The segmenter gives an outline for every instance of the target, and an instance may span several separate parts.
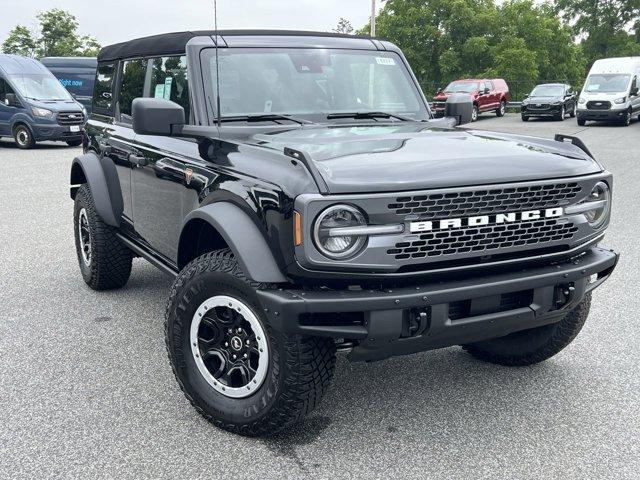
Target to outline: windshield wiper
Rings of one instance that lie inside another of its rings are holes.
[[[390,113],[378,111],[367,112],[365,111],[363,112],[346,112],[332,113],[327,115],[327,119],[337,119],[346,118],[363,119],[386,118],[392,118],[404,121],[416,122],[417,120],[407,117]]]
[[[232,116],[222,117],[221,120],[223,122],[252,122],[273,121],[278,123],[278,120],[287,120],[301,125],[308,124],[314,124],[314,122],[304,119],[297,118],[292,116],[280,114],[257,114],[255,115],[250,115]]]

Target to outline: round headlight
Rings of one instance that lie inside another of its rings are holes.
[[[367,236],[357,235],[339,235],[337,229],[347,227],[357,227],[366,225],[365,218],[361,211],[354,207],[349,205],[335,205],[326,209],[320,213],[315,222],[313,230],[314,241],[316,246],[321,253],[329,258],[339,260],[351,257],[361,250],[367,240]]]
[[[588,210],[584,213],[591,227],[595,229],[602,227],[606,222],[609,216],[610,206],[610,190],[608,186],[605,182],[598,182],[592,190],[588,198],[584,200],[584,204],[594,203],[594,209]]]

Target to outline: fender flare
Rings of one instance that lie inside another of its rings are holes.
[[[95,152],[89,152],[73,159],[71,170],[71,185],[70,195],[74,200],[78,189],[78,184],[86,182],[89,186],[94,202],[96,210],[101,219],[107,224],[119,228],[124,207],[124,203],[115,164],[107,157],[100,158]]]
[[[182,244],[185,227],[191,220],[200,219],[210,224],[220,234],[234,254],[246,276],[253,281],[269,283],[284,283],[288,282],[279,267],[262,233],[248,215],[239,207],[229,202],[221,201],[204,206],[191,212],[184,220],[180,240],[180,247]]]

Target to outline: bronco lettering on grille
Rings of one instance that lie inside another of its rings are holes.
[[[543,218],[554,218],[561,217],[564,213],[564,209],[559,207],[542,210],[535,210],[487,215],[476,216],[464,218],[453,218],[430,221],[410,222],[410,233],[417,233],[436,230],[442,230],[469,227],[477,227],[492,224],[511,223],[521,221],[526,221],[537,220]]]

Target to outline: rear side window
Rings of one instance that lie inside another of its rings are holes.
[[[188,81],[186,58],[185,56],[172,56],[168,57],[157,58],[152,60],[152,76],[150,86],[150,90],[146,96],[173,101],[183,107],[185,111],[185,117],[188,121],[190,117],[189,86]]]
[[[100,65],[97,70],[94,88],[93,103],[93,110],[98,113],[107,114],[111,114],[113,105],[113,92],[112,88],[115,75],[115,65],[111,64],[112,65]]]
[[[121,121],[130,122],[132,113],[132,103],[134,99],[144,96],[144,87],[146,72],[147,60],[141,59],[124,61],[122,71],[122,79],[118,102]]]

